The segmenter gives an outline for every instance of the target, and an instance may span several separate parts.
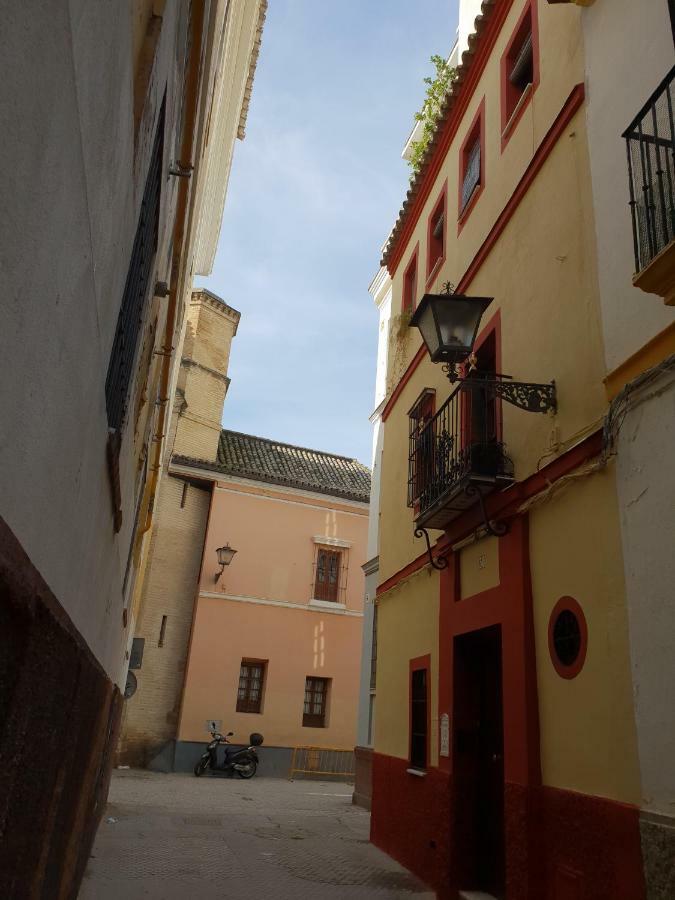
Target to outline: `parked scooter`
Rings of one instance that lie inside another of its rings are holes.
[[[194,775],[199,777],[209,769],[214,772],[220,772],[232,775],[236,772],[239,777],[249,779],[255,775],[259,761],[257,753],[255,748],[263,744],[263,736],[258,733],[252,733],[249,738],[250,744],[247,748],[236,749],[226,746],[224,760],[219,765],[217,752],[220,745],[230,745],[228,738],[233,736],[234,732],[228,732],[226,736],[212,730],[212,739],[194,768]]]

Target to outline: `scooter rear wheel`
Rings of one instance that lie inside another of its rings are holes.
[[[193,770],[196,777],[200,777],[206,770],[209,764],[208,759],[200,759],[196,764]]]
[[[245,764],[241,764],[241,768],[237,767],[236,770],[239,777],[244,779],[248,779],[252,778],[255,774],[257,769],[257,764],[255,760],[250,760]]]

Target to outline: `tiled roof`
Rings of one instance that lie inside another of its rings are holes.
[[[303,489],[362,502],[369,502],[371,470],[354,459],[325,452],[291,445],[268,439],[223,429],[220,436],[216,463],[179,456],[172,457],[175,463],[209,469],[218,472],[270,483]]]
[[[462,62],[457,66],[456,75],[448,90],[440,111],[433,134],[422,158],[419,169],[412,180],[402,207],[384,248],[381,265],[386,266],[392,254],[422,187],[431,162],[436,152],[444,127],[450,116],[462,91],[462,87],[472,67],[475,55],[486,27],[495,8],[498,4],[498,0],[483,0],[480,14],[476,17],[474,26],[475,32],[468,37],[468,49],[462,53]]]

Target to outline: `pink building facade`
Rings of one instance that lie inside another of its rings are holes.
[[[354,460],[228,431],[221,432],[216,464],[185,457],[174,457],[170,468],[174,476],[211,482],[211,500],[198,585],[175,749],[174,768],[191,769],[208,737],[208,724],[216,721],[219,730],[235,732],[234,743],[246,743],[251,732],[263,733],[260,774],[288,774],[293,747],[306,746],[351,750],[355,745],[359,681],[359,660],[363,618],[364,576],[368,521],[369,470]],[[220,571],[216,550],[228,544],[237,551],[230,565]]]

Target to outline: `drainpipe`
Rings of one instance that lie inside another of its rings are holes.
[[[161,465],[163,442],[167,420],[167,410],[170,400],[168,395],[170,374],[175,349],[174,342],[178,304],[182,292],[181,261],[183,250],[190,189],[193,179],[181,178],[179,182],[176,213],[173,231],[170,284],[160,380],[160,410],[152,442],[153,452],[150,468],[150,477],[146,515],[144,525],[139,531],[139,536],[143,535],[152,527],[154,502]],[[194,135],[197,116],[201,69],[204,17],[206,0],[194,0],[192,12],[191,54],[185,100],[185,119],[181,146],[180,169],[191,170],[194,146]]]

